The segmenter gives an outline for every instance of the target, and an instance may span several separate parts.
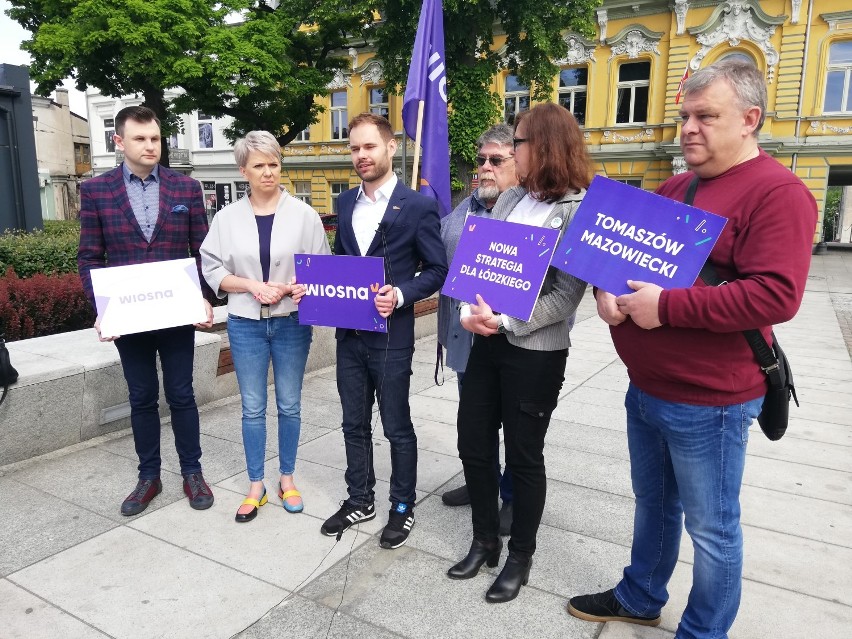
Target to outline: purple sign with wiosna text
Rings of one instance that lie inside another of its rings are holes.
[[[327,326],[387,333],[386,319],[381,317],[376,308],[374,299],[385,278],[383,258],[375,257],[295,254],[294,258],[297,282],[304,284],[308,290],[299,303],[299,324]]]
[[[496,311],[526,321],[530,319],[559,236],[559,230],[478,217],[469,217],[465,223],[442,293],[459,300],[475,303],[477,293]]]
[[[601,289],[616,295],[633,292],[627,284],[627,279],[657,284],[665,289],[691,287],[727,222],[727,218],[600,176],[596,176],[557,248],[552,265]]]

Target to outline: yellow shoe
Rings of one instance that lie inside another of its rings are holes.
[[[248,497],[244,499],[241,505],[250,505],[254,507],[247,514],[240,514],[238,510],[234,520],[239,523],[246,523],[252,521],[257,515],[259,507],[265,505],[268,500],[265,486],[263,494],[259,500]]]

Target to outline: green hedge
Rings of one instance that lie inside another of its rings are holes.
[[[46,221],[44,230],[31,233],[16,231],[7,231],[0,235],[0,274],[5,273],[7,269],[12,268],[18,276],[23,278],[30,277],[38,273],[53,274],[77,273],[76,255],[79,242],[80,228],[78,221]]]

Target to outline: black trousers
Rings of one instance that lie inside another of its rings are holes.
[[[489,337],[476,336],[468,362],[461,393],[457,424],[458,434],[458,448],[471,500],[473,532],[475,538],[484,541],[496,539],[499,533],[498,480],[494,471],[496,449],[493,445],[502,421],[507,468],[511,471],[513,480],[513,519],[509,549],[513,554],[528,557],[535,553],[536,535],[542,517],[546,494],[546,480],[543,450],[546,432],[562,386],[568,350],[540,351],[527,350],[510,344],[503,334]]]

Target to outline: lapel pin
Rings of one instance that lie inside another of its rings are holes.
[[[392,205],[392,210],[400,210],[400,207],[395,205],[393,207]]]
[[[555,229],[561,227],[563,221],[560,217],[556,217],[551,220],[550,224],[551,228]]]

